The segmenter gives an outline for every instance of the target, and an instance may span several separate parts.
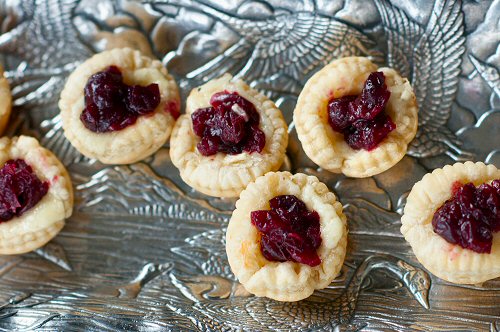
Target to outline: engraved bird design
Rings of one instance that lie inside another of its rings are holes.
[[[19,55],[23,59],[29,62],[30,66],[37,68],[47,68],[56,67],[65,64],[84,59],[91,54],[90,50],[85,47],[79,40],[78,34],[73,27],[72,18],[73,12],[80,1],[76,0],[30,0],[26,1],[20,1],[15,11],[22,13],[23,20],[11,30],[3,34],[0,38],[0,51]]]
[[[493,91],[490,98],[490,105],[494,105],[494,99],[500,97],[500,71],[494,66],[484,62],[478,59],[470,53],[469,58],[475,69],[469,76],[470,79],[474,77],[477,73],[482,78]]]
[[[169,274],[172,282],[184,296],[194,303],[186,303],[185,299],[171,299],[169,306],[173,310],[189,317],[202,330],[222,330],[247,328],[256,329],[270,328],[281,329],[297,328],[302,329],[315,329],[330,330],[340,325],[348,325],[353,319],[358,297],[361,291],[364,280],[373,270],[382,269],[391,273],[401,280],[411,293],[422,306],[429,308],[427,297],[430,284],[430,279],[427,273],[420,269],[415,267],[396,257],[383,254],[368,256],[358,267],[346,287],[338,297],[321,301],[308,299],[298,302],[280,302],[252,296],[245,292],[242,286],[231,280],[216,276],[179,276],[174,272]]]
[[[227,227],[225,226],[220,228],[222,229],[210,230],[190,237],[185,240],[186,244],[181,246],[171,248],[171,251],[196,265],[204,275],[215,275],[230,279],[235,279],[235,278],[230,269],[225,252],[225,235]]]
[[[201,221],[219,226],[223,223],[227,223],[228,217],[227,211],[222,211],[212,206],[202,199],[192,198],[184,192],[170,179],[158,175],[149,164],[142,163],[118,166],[110,168],[105,168],[89,177],[85,178],[84,182],[78,185],[75,197],[80,203],[77,211],[94,215],[111,213],[115,215],[145,217],[152,217],[156,220],[196,220]],[[127,183],[126,189],[122,188],[124,183]],[[166,229],[167,233],[172,230]],[[146,194],[144,188],[148,189]]]
[[[5,6],[15,12],[21,14],[20,23],[9,31],[4,33],[0,37],[0,52],[16,56],[26,62],[21,64],[22,69],[5,73],[14,88],[15,105],[23,105],[29,103],[37,103],[41,101],[45,103],[56,100],[65,80],[65,76],[75,68],[78,63],[89,57],[93,53],[80,40],[72,21],[73,12],[80,1],[76,0],[30,0],[15,2],[7,2]]]
[[[133,299],[137,297],[145,285],[154,279],[165,273],[169,272],[173,267],[173,263],[168,262],[163,264],[153,263],[148,263],[141,268],[135,278],[129,282],[125,284],[117,286],[103,285],[98,286],[85,291],[81,292],[87,296],[91,296],[104,297],[108,296],[129,299]]]
[[[68,291],[64,290],[64,285],[60,285],[62,292],[54,290],[47,294],[45,289],[36,294],[28,293],[21,293],[11,298],[6,302],[0,305],[0,321],[15,316],[16,325],[23,321],[31,322],[30,318],[39,316],[38,312],[46,313],[28,326],[17,329],[15,331],[33,331],[43,327],[54,331],[55,327],[45,327],[44,325],[53,319],[67,313],[69,301],[74,301],[81,304],[81,300],[89,298],[91,302],[93,299],[104,300],[112,298],[124,299],[129,301],[137,298],[145,286],[154,279],[171,270],[173,263],[167,262],[162,264],[154,263],[147,263],[140,269],[135,278],[125,284],[99,283],[87,289],[75,289]],[[92,309],[86,308],[80,308],[78,313],[82,313],[88,310],[90,315],[95,314]],[[113,315],[109,312],[112,310],[108,308],[108,314],[106,318],[113,319]],[[0,323],[0,331],[10,331],[13,329],[4,329]],[[120,312],[124,317],[127,313],[122,308]],[[28,309],[36,307],[35,311]],[[138,314],[134,311],[134,317]],[[60,300],[64,297],[64,301]]]
[[[305,78],[317,68],[326,64],[334,58],[353,55],[370,55],[381,57],[379,52],[366,48],[376,44],[361,32],[344,22],[338,19],[320,14],[314,11],[300,11],[292,13],[282,13],[271,16],[248,18],[229,13],[219,8],[215,8],[201,1],[183,0],[151,0],[152,3],[164,3],[185,8],[203,13],[224,24],[232,30],[239,36],[240,40],[228,48],[221,54],[186,75],[190,85],[201,82],[207,81],[228,72],[245,79],[250,83],[262,83],[264,90],[272,90],[274,79],[281,79],[279,89],[283,92],[298,94]],[[170,58],[163,62],[170,62]],[[185,80],[184,85],[189,83]]]
[[[420,158],[432,157],[444,153],[456,161],[473,159],[474,155],[460,148],[461,143],[451,131],[446,127],[458,87],[458,83],[462,59],[465,49],[464,20],[460,1],[454,0],[436,0],[427,25],[424,29],[417,23],[411,20],[404,11],[394,6],[387,0],[373,0],[380,14],[387,41],[387,61],[388,65],[395,68],[405,77],[409,77],[414,88],[419,108],[419,125],[416,137],[411,143],[408,151],[409,155]]]

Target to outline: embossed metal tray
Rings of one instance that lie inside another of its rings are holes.
[[[461,160],[481,160],[500,166],[500,60],[499,1],[308,0],[292,1],[264,0],[204,1],[178,0],[140,2],[99,0],[4,0],[0,2],[0,51],[16,102],[7,135],[26,134],[37,136],[45,146],[53,150],[69,169],[76,188],[75,212],[59,236],[35,253],[0,258],[0,330],[208,330],[284,330],[295,329],[334,330],[500,330],[500,279],[476,286],[456,286],[431,276],[419,265],[399,231],[401,214],[408,191],[428,170]],[[406,157],[388,172],[366,179],[352,179],[320,170],[304,156],[292,125],[286,169],[317,175],[339,197],[348,216],[350,232],[348,254],[341,274],[329,287],[298,303],[281,303],[249,295],[231,274],[224,249],[224,234],[234,201],[210,198],[193,191],[184,184],[169,159],[168,145],[145,161],[128,166],[106,166],[80,156],[63,137],[56,101],[66,78],[76,65],[97,51],[118,46],[130,46],[161,59],[178,81],[184,98],[193,87],[227,72],[240,76],[275,100],[291,124],[293,108],[304,81],[322,66],[338,56],[365,55],[380,63],[395,67],[412,81],[419,101],[419,132]]]

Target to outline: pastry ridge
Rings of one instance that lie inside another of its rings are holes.
[[[10,88],[8,81],[5,77],[3,68],[0,64],[0,135],[3,133],[7,126],[11,111],[12,105],[12,98]]]

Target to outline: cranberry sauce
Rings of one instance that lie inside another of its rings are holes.
[[[211,107],[199,109],[194,112],[191,117],[195,134],[202,138],[197,147],[200,153],[205,156],[209,156],[221,152],[228,154],[238,154],[244,151],[249,153],[262,151],[265,145],[265,134],[258,127],[260,119],[259,114],[252,103],[235,92],[222,91],[214,94],[210,100]]]
[[[396,128],[396,124],[392,120],[384,111],[386,105],[389,99],[390,94],[385,83],[385,75],[381,72],[373,72],[369,76],[365,83],[362,93],[358,96],[352,95],[331,99],[328,105],[328,120],[333,130],[338,132],[343,133],[345,140],[350,147],[357,150],[361,149],[370,150],[374,149],[390,132]]]
[[[20,216],[34,206],[47,194],[49,187],[48,182],[41,182],[32,169],[24,160],[20,159],[7,161],[0,170],[0,223]]]
[[[85,101],[85,108],[81,114],[80,118],[86,128],[94,132],[100,133],[120,130],[135,123],[139,116],[152,113],[159,104],[161,99],[158,84],[151,84],[147,86],[134,85],[130,86],[124,83],[121,71],[115,66],[110,66],[105,70],[92,75],[89,79],[84,89]]]
[[[282,262],[287,261],[292,261],[312,266],[316,266],[320,264],[321,260],[316,252],[322,242],[320,230],[319,214],[315,211],[308,211],[305,203],[293,195],[283,195],[272,198],[269,202],[272,210],[261,210],[251,212],[251,222],[258,229],[260,236],[261,251],[264,257],[269,260]]]
[[[433,217],[432,224],[434,232],[438,234],[450,243],[459,245],[463,248],[472,250],[478,253],[490,253],[492,245],[493,233],[500,231],[500,180],[495,180],[490,184],[483,184],[476,188],[471,182],[465,185],[455,184],[452,186],[453,196],[442,205],[435,213]]]

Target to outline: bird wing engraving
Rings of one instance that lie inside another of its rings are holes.
[[[404,77],[412,77],[414,48],[417,43],[418,39],[422,36],[423,32],[422,28],[415,22],[409,19],[405,13],[400,9],[387,3],[387,0],[374,0],[382,20],[387,40],[387,65],[397,70]]]
[[[419,112],[419,126],[434,131],[445,125],[450,115],[452,103],[455,97],[458,86],[458,77],[463,54],[465,50],[464,43],[465,43],[463,22],[463,17],[459,2],[454,0],[445,0],[436,2],[431,16],[424,34],[416,46],[413,72],[414,84],[417,88],[417,103],[422,106]]]
[[[469,59],[475,68],[475,72],[479,73],[479,74],[488,85],[493,91],[496,95],[500,97],[500,71],[493,65],[482,61],[478,59],[473,55],[469,54]]]
[[[454,158],[454,152],[467,157],[466,153],[458,149],[459,142],[446,126],[458,87],[458,77],[463,54],[465,50],[465,40],[463,22],[463,14],[461,10],[461,2],[456,0],[440,0],[435,2],[429,21],[424,29],[414,22],[401,10],[393,6],[386,0],[375,0],[375,4],[379,10],[388,42],[388,53],[387,57],[389,65],[393,66],[403,74],[411,78],[419,107],[419,127],[417,135],[409,149],[410,154],[419,157],[426,157],[446,153]],[[448,151],[450,148],[455,151]]]
[[[308,12],[300,12],[293,15],[281,15],[276,17],[277,22],[283,22],[277,26],[276,33],[271,34],[257,42],[250,59],[238,74],[250,81],[258,79],[267,73],[283,73],[295,79],[300,80],[317,67],[325,65],[334,58],[341,56],[365,54],[370,53],[364,45],[374,45],[364,34],[342,22],[335,19]]]
[[[159,0],[150,0],[154,3],[166,3],[203,13],[228,26],[240,39],[220,55],[191,72],[186,77],[190,79],[203,82],[227,72],[233,73],[237,77],[241,77],[251,83],[264,77],[271,77],[278,74],[286,75],[302,83],[314,69],[326,64],[334,58],[343,56],[362,55],[380,57],[379,53],[367,48],[376,44],[361,32],[347,24],[333,17],[321,15],[317,13],[304,11],[252,19],[231,14],[200,1],[180,0],[163,1]]]
[[[112,213],[118,215],[154,216],[156,218],[162,218],[186,220],[198,220],[208,223],[213,223],[219,226],[227,221],[227,214],[208,204],[205,200],[192,198],[188,196],[173,182],[156,174],[148,164],[141,163],[128,166],[117,166],[110,168],[106,168],[95,174],[91,178],[87,178],[85,182],[77,186],[77,198],[81,200],[80,211],[95,215]],[[120,184],[127,183],[126,190],[120,188]],[[144,195],[144,187],[149,189],[148,195]]]
[[[0,39],[0,51],[18,54],[34,68],[47,68],[58,67],[69,62],[80,61],[91,55],[91,51],[79,41],[77,32],[73,27],[72,18],[72,14],[79,2],[78,0],[36,0],[32,1],[21,1],[17,10],[21,11],[26,20],[8,32],[3,34]]]
[[[427,296],[430,285],[430,280],[426,272],[394,256],[380,254],[370,256],[360,263],[350,280],[343,289],[322,301],[309,299],[297,302],[281,302],[259,297],[251,296],[247,293],[241,296],[234,294],[234,290],[239,284],[231,280],[217,276],[179,276],[175,271],[168,276],[181,295],[194,302],[187,305],[184,298],[175,296],[169,299],[169,307],[179,313],[193,317],[200,324],[200,328],[205,329],[209,326],[217,326],[216,330],[233,329],[243,326],[255,328],[272,328],[278,330],[287,330],[291,328],[308,329],[323,329],[328,330],[339,325],[349,324],[354,316],[358,297],[367,276],[375,269],[383,269],[395,275],[408,289],[411,295],[424,307],[428,308]]]

